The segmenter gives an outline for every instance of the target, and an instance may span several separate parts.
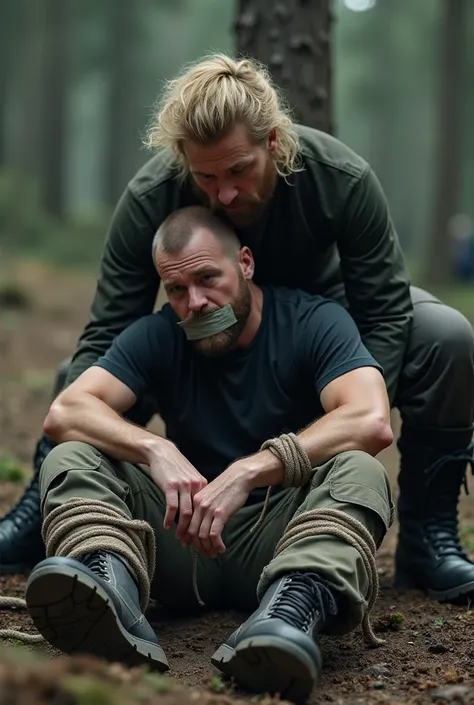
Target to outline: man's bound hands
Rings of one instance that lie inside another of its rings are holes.
[[[206,480],[178,449],[173,443],[161,438],[159,443],[146,447],[147,459],[152,478],[165,495],[166,509],[163,526],[167,530],[174,524],[179,511],[179,518],[176,531],[176,538],[185,546],[191,545],[202,554],[209,557],[214,557],[226,550],[222,537],[223,529],[230,518],[245,504],[252,488],[250,483],[249,458],[237,460],[209,484]]]
[[[185,535],[193,515],[193,497],[207,485],[207,481],[176,447],[173,443],[162,439],[157,447],[148,450],[148,462],[152,478],[165,495],[166,509],[163,525],[164,529],[169,529],[173,524],[179,510],[179,518],[176,533],[176,537],[181,541]]]
[[[237,462],[230,466],[222,473],[194,496],[193,501],[193,516],[184,537],[183,544],[188,545],[192,544],[199,552],[209,557],[214,557],[227,550],[221,536],[227,522],[245,503],[249,495],[250,489],[244,468]]]

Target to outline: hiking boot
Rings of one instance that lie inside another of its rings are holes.
[[[0,521],[0,574],[11,574],[28,572],[40,561],[45,558],[45,549],[41,534],[42,520],[40,509],[39,472],[42,464],[46,456],[55,444],[49,437],[43,435],[37,444],[34,459],[34,474],[30,483],[17,503]]]
[[[395,560],[395,586],[408,589],[413,588],[422,590],[431,598],[441,602],[462,602],[474,599],[474,564],[464,551],[459,538],[458,515],[458,505],[460,492],[463,484],[467,492],[466,470],[469,463],[474,472],[473,445],[469,445],[470,431],[460,448],[453,450],[448,447],[415,447],[412,438],[400,439],[399,446],[402,453],[402,468],[399,476],[400,494],[398,509],[400,528]],[[443,432],[439,431],[437,443],[443,442]]]
[[[167,658],[158,643],[155,633],[140,609],[138,588],[126,561],[114,554],[98,551],[87,555],[77,560],[60,557],[46,558],[32,571],[26,585],[26,602],[29,613],[37,629],[51,645],[68,654],[88,654],[114,662],[121,662],[129,666],[147,665],[158,672],[166,672],[169,668]]]
[[[314,636],[322,631],[337,614],[337,604],[330,588],[317,574],[309,572],[296,572],[288,574],[273,582],[266,592],[258,608],[213,654],[211,661],[222,673],[234,678],[237,684],[252,692],[278,694],[284,699],[299,703],[307,699],[319,677],[322,667],[322,657]]]
[[[41,534],[42,520],[40,508],[39,475],[41,467],[47,455],[57,443],[44,433],[37,442],[33,459],[33,466],[34,474],[30,483],[17,503],[0,521],[0,574],[12,574],[29,572],[37,563],[45,558],[45,549]],[[67,358],[59,365],[55,378],[52,393],[52,400],[58,395],[64,385],[69,368],[71,358]]]

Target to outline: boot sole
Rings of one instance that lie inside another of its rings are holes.
[[[29,613],[37,630],[53,646],[66,654],[88,654],[113,662],[120,662],[130,667],[148,665],[151,669],[164,673],[170,668],[165,654],[160,646],[133,636],[122,626],[112,601],[104,590],[85,574],[68,566],[55,567],[47,566],[36,570],[27,581],[25,597]]]
[[[226,675],[233,678],[240,685],[253,692],[274,694],[279,694],[281,698],[298,703],[305,702],[311,693],[322,667],[322,658],[318,647],[318,661],[316,665],[305,651],[292,642],[272,636],[259,636],[246,639],[239,643],[235,649],[225,644],[221,645],[211,658],[211,663]]]
[[[394,587],[402,589],[418,589],[425,593],[429,598],[441,602],[447,602],[465,597],[474,596],[474,581],[443,591],[438,591],[427,588],[417,583],[409,574],[400,571],[395,574]]]

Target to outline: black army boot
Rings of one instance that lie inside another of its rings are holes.
[[[0,520],[0,574],[26,573],[39,562],[45,558],[45,550],[41,535],[42,519],[40,511],[39,472],[46,457],[56,443],[44,433],[37,442],[33,459],[33,477],[17,504]],[[58,367],[53,386],[51,401],[57,396],[63,387],[68,373],[71,358],[66,358]]]
[[[33,463],[34,467],[34,474],[30,483],[17,503],[0,521],[0,574],[11,574],[27,572],[45,557],[45,549],[41,534],[42,520],[40,510],[39,473],[42,464],[46,456],[55,444],[49,437],[43,435],[37,444]]]
[[[474,597],[474,563],[468,558],[461,545],[458,530],[458,503],[462,485],[467,490],[466,471],[469,463],[474,472],[473,447],[470,443],[472,431],[439,431],[431,436],[410,430],[404,432],[398,443],[402,459],[399,477],[400,495],[398,510],[400,526],[395,562],[395,587],[422,589],[430,597],[441,602],[463,600]]]
[[[317,574],[309,572],[294,572],[286,575],[272,583],[266,592],[258,608],[217,650],[212,657],[212,663],[225,674],[234,678],[237,684],[253,692],[279,694],[281,698],[297,702],[305,702],[321,672],[322,657],[314,636],[322,631],[337,614],[337,604],[331,589]]]
[[[129,666],[147,665],[161,673],[170,669],[165,653],[158,643],[155,633],[141,611],[137,585],[125,560],[112,553],[98,551],[89,554],[78,560],[60,557],[47,558],[36,566],[29,576],[26,586],[26,602],[29,613],[37,629],[50,644],[68,654],[87,654],[113,661],[121,662]]]

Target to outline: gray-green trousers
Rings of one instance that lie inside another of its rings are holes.
[[[214,559],[198,556],[197,584],[201,598],[210,607],[227,607],[248,612],[255,609],[267,586],[280,575],[297,570],[315,571],[347,599],[342,601],[345,606],[331,629],[331,633],[345,633],[355,628],[363,617],[369,586],[367,571],[357,550],[339,538],[329,535],[322,535],[301,539],[273,559],[274,550],[288,523],[296,514],[316,508],[331,508],[340,510],[356,518],[369,530],[378,546],[394,518],[389,479],[381,463],[366,453],[356,451],[342,453],[315,469],[310,485],[296,489],[285,489],[271,498],[264,521],[254,533],[249,533],[261,514],[262,503],[244,506],[228,522],[222,536],[228,551]],[[90,445],[79,442],[66,442],[52,449],[42,466],[40,480],[42,517],[74,497],[103,500],[130,518],[145,520],[152,526],[156,539],[156,568],[151,595],[166,607],[189,608],[197,604],[192,581],[192,554],[174,536],[175,529],[163,530],[165,507],[164,495],[151,478],[146,467],[117,461],[103,455]]]

